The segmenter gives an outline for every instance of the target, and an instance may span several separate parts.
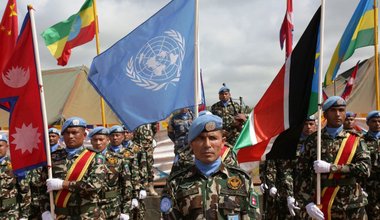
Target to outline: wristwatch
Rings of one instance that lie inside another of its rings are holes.
[[[339,166],[335,164],[331,164],[330,168],[331,172],[335,173],[339,170]]]

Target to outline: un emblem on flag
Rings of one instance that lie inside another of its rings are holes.
[[[137,85],[146,89],[157,91],[163,88],[166,90],[170,84],[174,85],[179,81],[182,68],[182,64],[185,54],[185,40],[179,32],[172,30],[164,32],[164,35],[155,37],[149,40],[139,51],[136,56],[132,56],[128,62],[126,69],[126,75]]]

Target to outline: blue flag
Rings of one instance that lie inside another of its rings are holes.
[[[108,104],[127,128],[133,130],[140,125],[157,121],[167,118],[173,110],[195,105],[194,70],[195,1],[187,0],[173,0],[142,24],[107,50],[94,58],[88,76],[88,80]]]

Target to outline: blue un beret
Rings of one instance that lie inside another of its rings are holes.
[[[124,133],[125,131],[123,127],[119,125],[116,125],[112,126],[109,130],[109,132],[110,134],[115,133]]]
[[[323,103],[322,110],[325,111],[332,107],[345,106],[346,106],[346,101],[342,98],[339,96],[332,96],[330,97]]]
[[[62,127],[62,129],[61,133],[65,133],[63,132],[69,127],[82,127],[86,128],[87,125],[85,120],[81,118],[77,117],[72,117],[68,119],[64,122],[64,123]]]
[[[350,111],[349,111],[347,112],[346,113],[346,118],[349,117],[356,117],[356,114]]]
[[[226,86],[225,85],[219,89],[219,94],[225,92],[230,92],[230,89]]]
[[[89,136],[88,134],[89,138],[91,138],[95,135],[109,135],[109,129],[101,126],[99,127],[97,127],[92,130],[89,134]]]
[[[204,131],[212,131],[219,130],[223,128],[223,123],[222,119],[218,116],[214,115],[207,111],[204,111],[199,113],[199,117],[194,120],[191,125],[189,129],[188,138],[188,142],[190,143],[199,135]]]
[[[376,117],[380,117],[380,111],[372,111],[368,113],[366,119],[368,121],[372,118]]]
[[[61,132],[56,128],[49,128],[48,131],[49,135],[51,133],[57,134],[59,136]]]
[[[0,141],[3,141],[8,143],[8,140],[7,135],[3,134],[0,134]]]

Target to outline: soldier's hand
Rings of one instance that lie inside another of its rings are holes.
[[[139,203],[137,199],[135,198],[133,198],[131,202],[131,209],[138,208],[139,207]]]
[[[314,164],[313,166],[316,174],[317,173],[329,173],[330,171],[331,164],[325,161],[321,160],[316,160],[315,162],[314,160]]]
[[[269,195],[272,197],[275,197],[277,194],[277,189],[274,185],[273,187],[271,187],[269,191]]]
[[[41,216],[42,220],[53,220],[53,218],[50,212],[51,211],[47,211],[43,212]]]
[[[292,216],[295,216],[296,215],[294,210],[296,209],[297,210],[301,209],[299,208],[297,203],[295,199],[291,196],[288,196],[287,199],[287,203],[289,211]]]
[[[139,199],[145,199],[147,196],[147,194],[146,190],[140,190],[139,195]]]
[[[127,214],[121,213],[120,216],[120,220],[129,220],[130,219],[129,214]]]
[[[314,219],[320,220],[324,220],[324,215],[322,211],[312,202],[307,205],[306,206],[306,210],[309,216],[313,218]]]
[[[263,182],[260,186],[260,190],[262,194],[263,193],[264,195],[265,190],[268,190],[268,186],[264,183]]]
[[[47,179],[46,184],[47,188],[47,192],[50,192],[54,190],[61,190],[63,188],[63,184],[64,180],[57,178],[50,178],[52,179]]]
[[[21,218],[18,220],[29,220],[26,218]]]

